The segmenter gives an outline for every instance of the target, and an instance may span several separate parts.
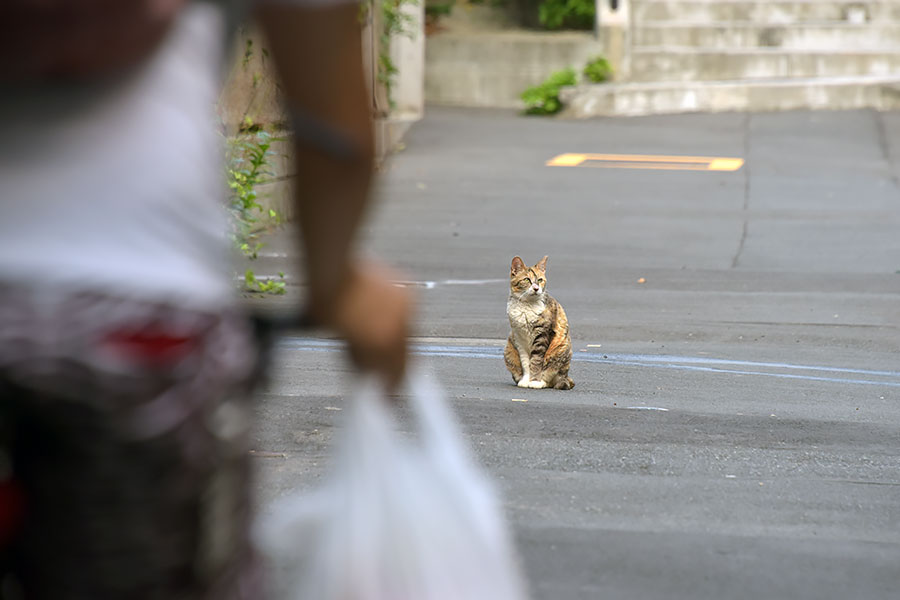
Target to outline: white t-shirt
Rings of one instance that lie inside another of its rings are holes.
[[[55,292],[86,290],[213,310],[233,302],[227,225],[223,201],[225,191],[220,128],[216,125],[214,108],[220,87],[226,23],[221,7],[195,1],[185,7],[157,52],[136,72],[83,103],[73,94],[71,104],[49,113],[37,98],[35,107],[25,103],[0,118],[0,283],[50,288]]]

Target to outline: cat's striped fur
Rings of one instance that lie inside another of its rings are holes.
[[[527,268],[521,258],[517,256],[512,259],[510,275],[510,293],[507,308],[511,329],[504,355],[506,365],[518,387],[568,389],[574,388],[574,382],[568,375],[572,354],[572,348],[567,317],[561,305],[546,292],[546,256],[533,267]]]

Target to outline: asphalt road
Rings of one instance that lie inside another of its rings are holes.
[[[869,112],[695,115],[572,122],[519,117],[513,113],[435,109],[407,135],[406,149],[393,157],[382,176],[379,205],[366,231],[367,248],[404,269],[420,300],[415,346],[418,361],[443,383],[479,458],[503,492],[534,599],[896,599],[900,578],[900,114]],[[270,385],[259,394],[258,489],[262,511],[282,495],[320,482],[352,377],[336,347],[299,336],[281,342]],[[508,328],[505,313],[509,262],[516,253],[532,264],[547,253],[549,290],[567,309],[575,348],[572,391],[524,390],[514,387],[500,356]],[[639,154],[743,158],[743,168],[731,172],[604,167],[595,160],[578,167],[546,167],[545,162],[562,153]],[[273,238],[256,272],[285,268],[285,234]],[[288,298],[265,302],[276,308],[299,302],[300,289],[292,285]]]

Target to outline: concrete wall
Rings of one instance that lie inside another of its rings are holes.
[[[615,10],[609,0],[596,0],[595,34],[512,30],[508,24],[481,13],[477,23],[450,15],[446,26],[429,37],[426,46],[426,100],[437,104],[521,108],[520,92],[544,80],[552,72],[570,66],[580,68],[592,55],[603,54],[613,66],[613,81],[563,90],[562,98],[570,105],[569,116],[631,115],[714,110],[765,110],[807,108],[894,108],[897,104],[895,91],[900,87],[900,0],[618,0]]]
[[[590,57],[603,53],[604,49],[592,33],[570,32],[497,31],[493,32],[439,33],[429,37],[426,46],[426,69],[425,80],[426,98],[428,102],[447,105],[522,108],[523,104],[519,96],[526,88],[539,84],[553,72],[569,67],[580,70]]]
[[[272,60],[267,56],[265,37],[252,25],[240,31],[236,38],[217,108],[224,135],[233,137],[250,124],[261,126],[275,137],[289,138],[287,118],[280,98],[279,85]],[[380,12],[373,12],[362,33],[367,78],[371,88],[378,160],[382,160],[397,145],[411,122],[422,117],[424,106],[424,3],[406,6],[413,21],[415,34],[412,38],[400,37],[392,41],[392,57],[399,70],[394,91],[396,111],[390,110],[384,86],[378,84],[376,75],[378,50],[377,28],[380,24]],[[259,189],[261,204],[276,211],[285,219],[293,219],[291,188],[295,174],[291,158],[289,141],[282,140],[272,143],[274,177]]]
[[[631,12],[631,0],[618,0],[615,10],[611,6],[609,0],[595,0],[595,15],[596,19],[595,28],[598,40],[602,47],[602,53],[612,65],[615,80],[627,80],[630,76],[631,66],[629,49],[632,43]]]
[[[424,108],[425,39],[424,31],[425,1],[421,0],[414,4],[405,4],[402,10],[410,19],[411,36],[396,36],[392,41],[390,50],[392,59],[399,70],[392,92],[395,105],[393,112],[396,116],[406,118],[421,118]]]
[[[288,136],[284,128],[286,117],[280,99],[276,74],[271,59],[267,56],[264,37],[254,26],[240,31],[236,39],[217,107],[224,135],[230,138],[240,135],[240,130],[252,124],[260,126],[274,136]],[[274,174],[270,182],[259,187],[258,191],[260,202],[266,209],[272,208],[288,221],[294,216],[290,199],[291,183],[295,174],[290,154],[290,143],[276,140],[273,144],[272,166]],[[261,226],[270,222],[266,211],[261,217]]]
[[[277,79],[272,61],[268,58],[264,38],[255,27],[251,26],[240,31],[236,37],[217,107],[219,115],[227,135],[235,135],[245,120],[263,125],[268,128],[284,121],[284,112],[279,101]]]

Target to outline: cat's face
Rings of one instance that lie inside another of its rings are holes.
[[[510,290],[511,294],[521,299],[536,299],[542,297],[545,292],[547,283],[546,278],[546,269],[547,255],[533,267],[526,267],[524,263],[520,257],[517,256],[512,259],[510,274]]]

